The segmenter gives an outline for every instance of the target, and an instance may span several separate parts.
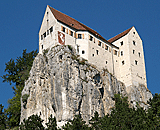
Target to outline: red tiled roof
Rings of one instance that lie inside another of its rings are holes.
[[[132,28],[132,27],[128,29],[117,35],[108,40],[111,44],[112,43],[122,37],[126,35],[127,33],[128,35],[128,33]]]
[[[92,29],[83,24],[67,15],[63,13],[62,13],[59,11],[53,8],[48,5],[48,6],[53,14],[57,20],[76,30],[83,31],[88,31],[97,37],[105,42],[106,42],[115,47],[117,48],[119,47],[117,47],[112,44],[109,43],[111,42],[109,42],[98,33]]]

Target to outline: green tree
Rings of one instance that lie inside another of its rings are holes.
[[[46,122],[47,129],[46,127],[46,130],[58,130],[57,127],[56,117],[53,118],[51,114],[50,117],[47,119],[49,120],[47,124]]]
[[[99,115],[97,111],[94,113],[94,117],[91,117],[93,118],[89,121],[89,125],[90,123],[92,127],[90,128],[93,128],[95,130],[99,130],[100,129],[100,125],[99,127],[100,123],[101,117],[100,119]]]
[[[6,66],[5,70],[6,74],[0,77],[4,78],[3,79],[3,82],[7,82],[11,84],[9,85],[13,84],[16,86],[12,87],[14,93],[14,97],[13,98],[8,100],[8,103],[9,105],[6,111],[8,115],[8,123],[10,127],[18,126],[20,121],[21,103],[20,104],[21,93],[22,89],[23,91],[25,81],[29,76],[29,72],[32,66],[34,58],[35,58],[37,54],[37,50],[29,53],[26,52],[26,50],[23,50],[23,52],[22,56],[16,58],[18,59],[14,60],[12,59],[4,65],[6,65]]]
[[[4,112],[3,111],[4,106],[1,104],[0,105],[0,128],[1,130],[6,128],[6,118],[7,118]]]
[[[42,125],[43,121],[40,117],[41,116],[35,115],[33,115],[27,118],[29,119],[26,120],[24,119],[20,126],[20,130],[44,130],[44,126]]]
[[[159,129],[160,129],[160,94],[156,93],[152,96],[154,97],[148,101],[148,103],[150,106],[147,112],[147,115],[150,120],[151,118],[151,121],[149,122],[154,128]]]
[[[76,115],[73,120],[72,120],[68,122],[66,122],[68,123],[61,127],[65,130],[91,130],[90,126],[89,128],[88,125],[85,124],[85,121],[83,121],[80,115]]]

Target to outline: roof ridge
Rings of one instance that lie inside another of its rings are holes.
[[[128,29],[116,35],[108,40],[111,44],[112,43],[115,41],[128,34],[129,32],[134,26],[133,26]]]

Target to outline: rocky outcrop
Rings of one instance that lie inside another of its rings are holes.
[[[96,111],[102,116],[110,112],[111,108],[114,107],[114,102],[113,100],[114,94],[122,94],[122,96],[128,96],[129,101],[134,107],[137,101],[139,104],[145,108],[147,108],[147,100],[153,97],[149,90],[144,87],[143,85],[126,87],[107,71],[107,69],[97,70],[96,67],[90,64],[84,59],[78,56],[75,51],[71,46],[56,46],[49,50],[44,51],[43,55],[38,54],[34,61],[30,72],[30,76],[26,82],[25,81],[25,86],[22,92],[21,105],[21,123],[25,117],[26,118],[34,114],[40,115],[44,122],[48,122],[48,118],[51,114],[55,116],[58,122],[58,126],[62,126],[66,122],[74,117],[75,114],[81,114],[83,119],[87,122],[93,116],[95,111]]]

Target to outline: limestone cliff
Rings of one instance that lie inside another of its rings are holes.
[[[23,119],[35,114],[41,115],[41,117],[46,123],[48,120],[48,118],[51,114],[55,116],[58,122],[58,126],[62,125],[67,121],[73,118],[75,114],[81,114],[84,120],[88,122],[92,115],[93,117],[95,110],[102,116],[110,112],[111,107],[114,107],[114,103],[113,98],[115,93],[119,93],[124,96],[128,96],[129,102],[134,106],[137,102],[146,109],[147,107],[147,100],[153,97],[149,90],[144,87],[143,85],[126,87],[120,82],[111,74],[105,69],[101,70],[97,70],[96,67],[88,63],[88,62],[77,55],[74,49],[69,46],[56,46],[49,50],[45,50],[43,54],[44,55],[38,54],[33,63],[32,68],[30,72],[30,76],[26,82],[25,81],[25,86],[22,92],[21,105],[21,122]]]

